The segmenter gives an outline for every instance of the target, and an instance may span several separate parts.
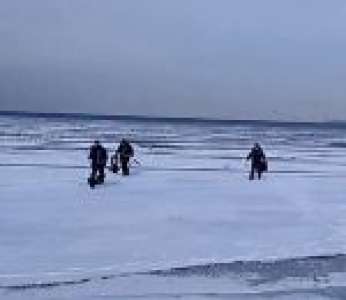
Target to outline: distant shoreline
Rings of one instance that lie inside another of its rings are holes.
[[[309,122],[305,121],[291,121],[269,120],[234,120],[205,118],[185,117],[164,117],[141,115],[110,115],[100,114],[78,113],[48,113],[25,111],[0,111],[0,116],[8,116],[28,118],[41,118],[60,119],[93,120],[106,120],[123,121],[142,122],[165,123],[195,124],[216,125],[256,125],[266,127],[284,127],[288,126],[293,127],[315,127],[322,128],[320,127],[331,128],[346,128],[346,121],[313,121]]]

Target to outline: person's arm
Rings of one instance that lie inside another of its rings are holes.
[[[251,158],[253,155],[253,151],[251,150],[246,158],[246,160],[252,159]]]

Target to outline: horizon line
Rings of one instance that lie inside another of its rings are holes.
[[[107,114],[100,114],[77,112],[43,112],[24,110],[0,110],[0,116],[16,116],[44,118],[67,118],[84,119],[107,120],[120,120],[143,121],[151,121],[162,122],[167,121],[176,122],[178,121],[183,122],[206,123],[244,123],[250,123],[275,124],[286,124],[307,125],[340,124],[345,124],[346,120],[335,120],[313,121],[266,119],[228,119],[220,118],[194,117],[162,116],[139,115],[123,114],[119,115]]]

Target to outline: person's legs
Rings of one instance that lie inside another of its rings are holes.
[[[264,161],[259,161],[257,167],[258,177],[259,181],[262,177],[262,173],[263,175],[264,171],[266,171],[266,162]]]
[[[91,176],[89,176],[93,179],[95,179],[97,174],[97,165],[94,163],[92,163],[91,169],[92,167]]]
[[[262,174],[262,170],[259,169],[257,170],[258,174],[258,180],[261,180]]]
[[[122,169],[122,173],[124,176],[128,176],[129,174],[129,159],[127,157],[123,157],[121,160]]]
[[[255,176],[255,172],[259,181],[261,178],[262,172],[261,167],[261,163],[259,162],[254,162],[253,166],[252,167],[252,178],[253,180]]]

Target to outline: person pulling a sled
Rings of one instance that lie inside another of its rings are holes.
[[[104,183],[105,174],[104,170],[106,166],[108,157],[107,152],[107,150],[101,145],[99,141],[96,140],[90,149],[89,159],[91,160],[91,168],[92,170],[91,175],[89,180],[90,180],[91,185],[100,184]]]
[[[257,173],[259,181],[261,179],[262,175],[262,173],[267,171],[268,169],[267,160],[263,150],[259,144],[260,143],[255,143],[253,147],[248,155],[246,159],[251,161],[251,168],[249,176],[249,180],[254,180],[255,174],[256,173]]]
[[[129,174],[129,164],[130,158],[134,156],[134,151],[132,146],[128,140],[124,139],[122,139],[116,152],[116,157],[119,158],[121,166],[123,176],[128,176]]]

